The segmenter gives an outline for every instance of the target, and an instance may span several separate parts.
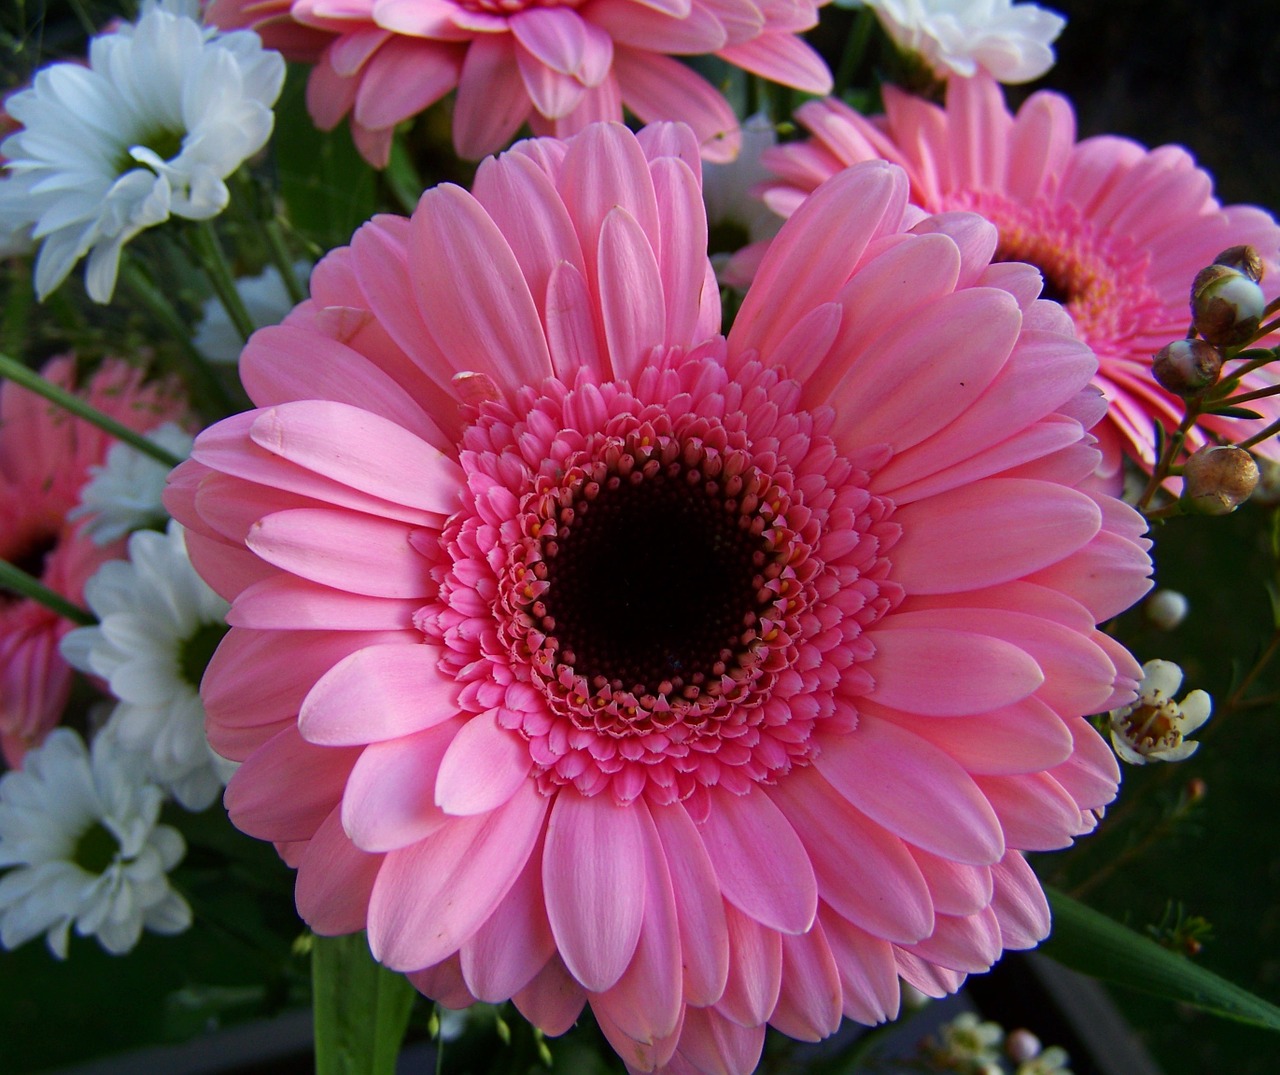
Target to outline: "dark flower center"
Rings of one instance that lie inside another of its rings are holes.
[[[705,485],[698,471],[676,467],[674,473],[660,472],[640,482],[588,483],[582,490],[569,525],[552,549],[545,546],[548,589],[543,599],[566,662],[596,687],[607,683],[645,693],[669,694],[721,675],[744,645],[744,635],[756,620],[757,590],[753,582],[766,555],[763,540],[750,530],[750,520]]]
[[[91,874],[100,875],[110,867],[120,849],[119,841],[99,821],[95,823],[80,836],[72,857],[75,863]]]

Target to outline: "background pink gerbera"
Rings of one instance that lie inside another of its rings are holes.
[[[708,258],[696,139],[686,127],[594,125],[568,142],[530,141],[480,166],[473,195],[450,185],[426,192],[411,220],[379,216],[316,267],[310,300],[250,341],[240,367],[257,409],[207,429],[168,490],[197,569],[232,602],[231,628],[203,680],[211,743],[241,765],[226,794],[236,824],[279,845],[298,870],[297,907],[321,934],[367,929],[374,956],[450,1007],[509,998],[547,1034],[563,1033],[586,1006],[633,1070],[750,1072],[769,1024],[807,1041],[832,1033],[844,1015],[871,1024],[897,1013],[899,977],[936,996],[1048,932],[1048,907],[1021,852],[1063,847],[1092,827],[1119,780],[1112,751],[1083,716],[1132,698],[1139,667],[1096,626],[1144,593],[1150,568],[1141,518],[1116,500],[1085,490],[1099,456],[1086,431],[1103,409],[1089,382],[1096,363],[1027,265],[993,265],[995,228],[970,213],[928,218],[908,205],[906,175],[883,162],[851,168],[820,189],[779,234],[726,341]]]
[[[1060,300],[1099,359],[1098,385],[1110,404],[1106,420],[1096,430],[1113,472],[1122,452],[1149,470],[1154,462],[1154,421],[1175,429],[1182,416],[1182,402],[1155,383],[1150,369],[1153,353],[1185,334],[1190,319],[1188,298],[1194,274],[1230,245],[1252,244],[1273,271],[1280,266],[1280,228],[1267,212],[1252,206],[1221,206],[1213,195],[1212,180],[1180,146],[1164,146],[1151,150],[1124,138],[1103,135],[1076,142],[1075,116],[1068,100],[1052,92],[1037,92],[1011,115],[995,80],[982,76],[949,80],[945,109],[887,85],[884,90],[885,115],[867,119],[836,99],[808,102],[795,113],[813,138],[770,150],[763,160],[779,178],[765,187],[765,199],[777,212],[788,216],[815,186],[844,167],[869,159],[890,160],[907,169],[913,202],[929,211],[974,210],[995,223],[1001,235],[996,260],[1031,262],[1044,273],[1047,296]],[[1241,440],[1280,416],[1280,402],[1263,398],[1248,405],[1265,416],[1265,422],[1206,417],[1200,426]],[[1280,454],[1273,439],[1254,450],[1273,457]],[[1189,439],[1189,450],[1206,442],[1198,429]],[[1274,276],[1263,284],[1269,298],[1277,293]],[[1268,383],[1256,376],[1245,383],[1253,389]]]
[[[537,134],[567,136],[594,121],[623,119],[623,106],[644,121],[678,119],[691,125],[707,160],[730,160],[739,152],[740,136],[734,111],[717,88],[672,56],[713,54],[742,69],[810,93],[830,93],[831,75],[822,59],[796,35],[816,25],[820,0],[349,0],[213,0],[205,18],[224,28],[252,26],[269,46],[316,65],[308,82],[307,103],[315,123],[328,130],[350,112],[353,136],[363,156],[376,167],[386,166],[394,127],[457,89],[452,125],[455,150],[472,160],[503,148],[526,121]]]
[[[68,520],[91,466],[103,463],[113,439],[101,429],[71,415],[34,393],[8,382],[0,386],[0,558],[19,566],[74,604],[83,604],[83,585],[104,561],[123,556],[123,540],[99,546],[88,533],[89,519]],[[75,626],[35,601],[0,592],[0,744],[7,764],[18,766],[27,749],[38,744],[59,720],[68,698],[72,673],[58,651],[59,639]],[[179,416],[177,400],[162,387],[143,385],[141,371],[119,360],[106,360],[83,388],[84,398],[96,408],[141,433]],[[65,355],[47,362],[41,376],[67,390],[75,386],[75,361]]]

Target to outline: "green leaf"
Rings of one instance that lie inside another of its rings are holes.
[[[1228,417],[1247,419],[1260,419],[1264,416],[1253,410],[1242,406],[1226,405],[1210,408],[1208,412],[1216,415]]]
[[[338,937],[315,937],[312,952],[312,971],[316,1075],[394,1075],[396,1061],[416,994],[406,977],[383,968],[372,959],[364,932]]]
[[[1046,887],[1054,921],[1053,934],[1040,950],[1074,970],[1102,980],[1183,1003],[1220,1016],[1280,1032],[1280,1008],[1061,893]]]

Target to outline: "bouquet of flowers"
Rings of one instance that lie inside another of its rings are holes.
[[[1026,948],[1180,1007],[1280,1031],[1280,1008],[1196,961],[1217,908],[1178,903],[1152,859],[1204,821],[1208,780],[1180,766],[1204,732],[1268,718],[1280,621],[1265,600],[1280,561],[1280,224],[1263,208],[1223,204],[1188,150],[1078,132],[1069,98],[1024,86],[1049,72],[1066,19],[1035,4],[990,0],[249,0],[145,0],[135,9],[76,8],[82,19],[2,27],[14,65],[0,150],[0,748],[0,974],[53,983],[12,1014],[19,1071],[311,1005],[318,1072],[393,1072],[403,1040],[431,1040],[439,1070],[564,1070],[743,1075],[758,1070],[1065,1073],[1067,1053],[984,1008],[911,1030],[912,1014]],[[76,1013],[134,979],[137,1017],[98,1042],[51,1042],[44,997],[65,994]],[[1260,616],[1204,576],[1225,542],[1261,600]],[[884,1026],[920,1044],[889,1056]],[[1185,854],[1168,870],[1213,867]]]

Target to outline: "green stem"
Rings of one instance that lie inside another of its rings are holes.
[[[95,625],[99,621],[90,612],[68,600],[46,586],[33,576],[5,560],[0,560],[0,590],[6,590],[36,601],[64,618],[83,626]]]
[[[855,17],[834,78],[833,89],[833,97],[841,97],[846,89],[852,84],[853,77],[864,59],[868,43],[875,25],[875,14],[870,8],[863,8]]]
[[[149,311],[165,328],[178,347],[183,360],[181,374],[188,386],[192,400],[198,400],[206,417],[220,418],[239,409],[225,386],[191,341],[191,328],[189,322],[179,314],[162,291],[153,284],[137,263],[127,257],[122,260],[121,273],[124,283]]]
[[[170,468],[177,466],[183,460],[74,395],[48,381],[7,355],[0,354],[0,375],[40,395],[73,414],[85,420]]]
[[[1280,432],[1280,420],[1277,420],[1252,437],[1239,443],[1238,447],[1246,450]]]
[[[1276,395],[1280,395],[1280,384],[1272,387],[1257,390],[1237,396],[1231,397],[1227,397],[1222,401],[1228,405],[1236,405]]]
[[[198,260],[208,277],[216,294],[243,340],[247,341],[255,329],[253,322],[235,285],[235,278],[212,224],[208,221],[200,221],[191,230],[192,245]]]
[[[305,301],[308,296],[295,271],[293,262],[289,257],[282,229],[278,220],[272,216],[261,221],[271,260],[281,277],[291,300],[295,305]]]

